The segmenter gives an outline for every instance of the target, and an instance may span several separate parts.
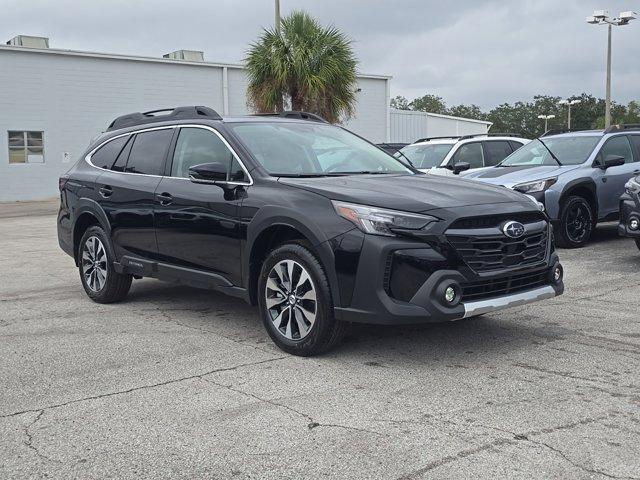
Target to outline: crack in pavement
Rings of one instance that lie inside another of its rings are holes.
[[[382,433],[362,428],[339,424],[331,423],[322,423],[316,422],[312,416],[283,403],[280,403],[275,400],[268,399],[229,385],[217,382],[206,378],[201,378],[206,382],[252,398],[259,401],[276,407],[283,408],[303,418],[308,421],[307,428],[310,430],[321,427],[334,428],[338,428],[384,436]]]
[[[241,364],[235,366],[216,369],[201,373],[169,380],[152,384],[139,386],[119,391],[89,396],[43,407],[31,409],[27,409],[7,414],[0,415],[0,418],[7,418],[25,414],[54,409],[82,402],[110,397],[147,389],[155,388],[194,379],[201,379],[206,376],[221,372],[232,371],[241,368],[263,364],[289,358],[289,356],[282,356],[274,358],[260,361]]]
[[[520,362],[512,363],[513,366],[524,369],[557,376],[570,379],[584,381],[597,384],[611,386],[619,388],[629,388],[637,390],[637,388],[633,385],[621,385],[617,383],[603,379],[594,379],[573,374],[569,372],[548,369]]]
[[[37,414],[33,421],[32,421],[27,425],[23,428],[23,432],[26,437],[26,441],[23,441],[23,444],[33,451],[38,457],[44,460],[52,462],[61,463],[57,460],[51,458],[47,456],[40,452],[38,448],[33,444],[33,435],[30,430],[41,418],[44,414],[44,410],[40,409],[42,410],[37,411]]]

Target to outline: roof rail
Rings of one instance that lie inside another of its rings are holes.
[[[633,130],[640,130],[640,123],[634,123],[632,124],[620,124],[612,125],[604,131],[604,134],[620,131]]]
[[[442,136],[430,137],[420,138],[414,141],[413,143],[424,142],[433,140],[448,139],[458,139],[461,137],[458,135],[450,135],[446,136]]]
[[[565,129],[559,128],[557,129],[552,129],[548,130],[541,135],[539,136],[542,137],[554,135],[565,133],[584,131],[586,131],[586,129]]]
[[[205,106],[182,106],[180,107],[161,109],[144,112],[136,112],[120,116],[113,120],[107,129],[109,131],[138,125],[175,120],[198,119],[204,118],[214,120],[222,120],[222,117],[214,110]],[[164,114],[161,112],[169,112]]]
[[[476,133],[478,134],[473,134],[465,135],[460,137],[460,140],[468,139],[482,136],[491,137],[522,137],[522,135],[514,133]]]
[[[300,111],[282,111],[284,112],[272,113],[259,113],[255,116],[267,116],[288,118],[292,118],[311,121],[315,121],[324,123],[328,123],[325,119],[318,115],[310,112]]]

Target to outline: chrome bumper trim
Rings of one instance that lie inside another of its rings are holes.
[[[557,292],[549,285],[531,290],[518,293],[490,299],[465,303],[463,304],[465,311],[463,318],[479,315],[512,307],[522,305],[549,298],[555,297]]]

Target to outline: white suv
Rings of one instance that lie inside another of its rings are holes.
[[[457,174],[466,169],[472,169],[496,165],[513,152],[531,140],[508,134],[475,134],[477,135],[454,136],[423,138],[401,149],[395,156],[408,158],[416,168],[424,172],[442,175],[452,175]]]

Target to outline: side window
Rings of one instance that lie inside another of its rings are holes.
[[[189,178],[189,168],[196,165],[211,163],[219,163],[226,166],[228,170],[227,177],[229,181],[241,182],[246,180],[243,169],[222,140],[215,134],[210,131],[199,128],[181,128],[176,145],[171,168],[171,177]]]
[[[161,175],[163,171],[165,156],[173,134],[173,129],[164,129],[138,133],[134,140],[124,172],[152,175]]]
[[[487,141],[483,142],[485,165],[488,166],[494,166],[501,162],[505,158],[512,153],[511,147],[508,141]]]
[[[479,142],[473,142],[462,145],[455,153],[451,165],[460,162],[465,162],[470,164],[470,168],[479,168],[484,166],[484,161],[481,143]]]
[[[120,172],[124,172],[133,143],[134,135],[127,137],[127,142],[120,152],[118,156],[115,161],[111,167],[111,170]]]
[[[606,141],[600,151],[599,156],[603,161],[608,155],[615,155],[625,157],[625,163],[630,163],[634,161],[630,143],[626,135],[620,135],[612,138]]]
[[[513,151],[515,151],[522,147],[523,145],[523,144],[517,141],[510,140],[509,143]]]
[[[91,155],[91,163],[97,167],[105,169],[110,169],[125,145],[129,137],[128,136],[124,136],[112,140],[105,144]]]
[[[631,135],[628,137],[631,143],[635,150],[634,155],[635,153],[635,159],[636,161],[640,161],[640,135]]]

